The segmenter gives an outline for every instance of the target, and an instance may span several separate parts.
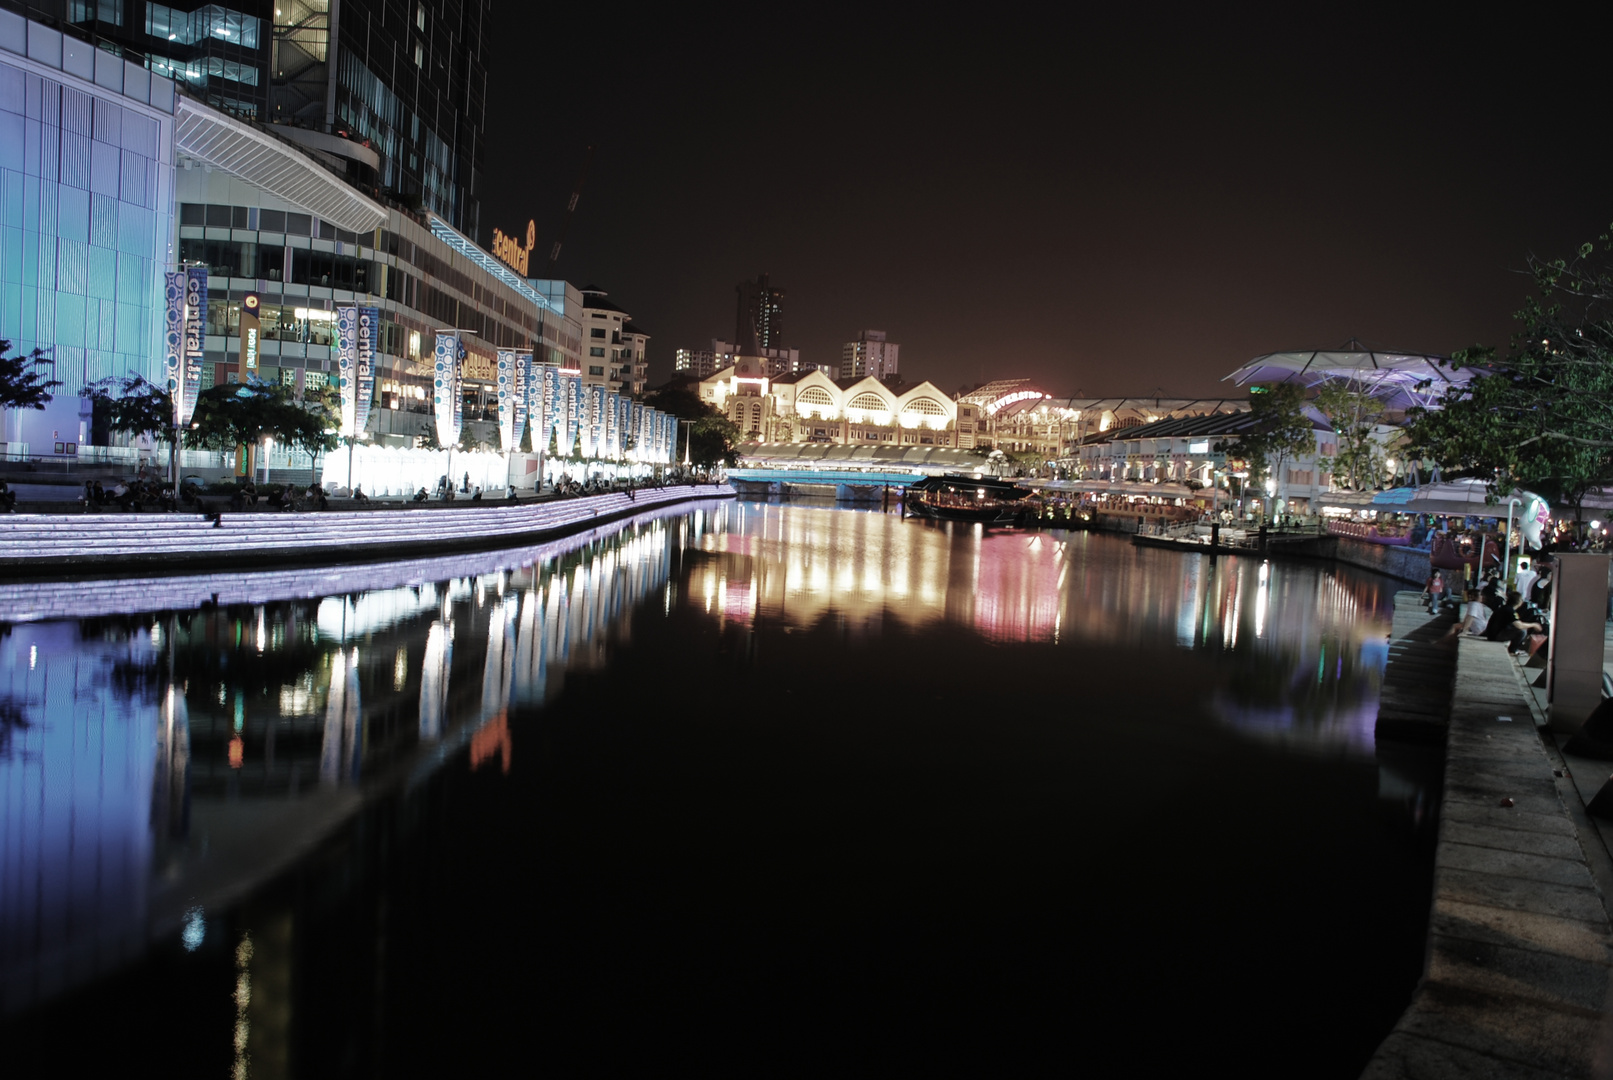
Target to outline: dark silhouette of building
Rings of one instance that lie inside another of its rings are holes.
[[[768,274],[763,273],[754,281],[744,281],[737,286],[738,300],[735,347],[740,356],[761,356],[764,349],[778,349],[784,347],[782,311],[784,290],[771,285]]]
[[[416,208],[433,211],[466,235],[478,236],[486,89],[484,43],[490,0],[232,0],[227,4],[185,0],[0,0],[0,6],[88,41],[173,80],[188,95],[238,117],[270,126],[361,188]]]

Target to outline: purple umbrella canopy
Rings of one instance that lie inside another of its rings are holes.
[[[1440,365],[1446,358],[1436,355],[1369,349],[1353,339],[1335,350],[1309,350],[1269,353],[1250,361],[1225,378],[1238,386],[1264,382],[1295,382],[1309,389],[1331,380],[1349,380],[1385,402],[1390,409],[1401,411],[1414,406],[1437,406],[1448,387],[1466,384],[1476,373],[1471,369],[1454,370]],[[1418,389],[1423,382],[1430,384],[1426,388]]]

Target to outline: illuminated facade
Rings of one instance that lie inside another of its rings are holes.
[[[734,364],[739,354],[734,343],[713,338],[709,350],[680,349],[676,351],[674,370],[705,379]],[[831,365],[803,363],[799,350],[779,347],[765,347],[756,349],[754,355],[762,361],[762,367],[767,375],[774,378],[788,374],[820,371],[833,379],[837,369]]]
[[[842,379],[860,378],[868,375],[883,381],[897,376],[899,367],[899,344],[887,340],[885,332],[877,330],[865,330],[860,332],[856,341],[844,343],[839,373]]]
[[[0,242],[0,335],[19,353],[42,347],[55,362],[54,376],[64,385],[44,411],[16,410],[5,415],[4,440],[43,454],[88,441],[88,411],[75,393],[88,382],[133,372],[156,381],[161,377],[163,273],[173,261],[173,160],[175,96],[173,83],[80,40],[7,11],[0,11]]]
[[[632,322],[632,316],[608,299],[608,294],[593,285],[580,290],[582,305],[580,320],[585,337],[581,371],[586,385],[606,385],[611,391],[628,394],[635,398],[641,397],[647,382],[647,362],[646,353],[649,334]]]
[[[771,378],[759,358],[744,358],[700,383],[700,397],[728,415],[749,442],[816,442],[969,448],[974,432],[962,430],[958,405],[931,383],[887,384],[871,377],[835,381],[819,370]]]
[[[0,5],[178,83],[190,97],[234,116],[271,126],[375,198],[439,216],[468,236],[479,236],[478,176],[484,155],[486,72],[483,43],[489,0],[193,0],[0,0]]]

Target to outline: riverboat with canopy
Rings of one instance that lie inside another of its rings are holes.
[[[905,512],[915,517],[1003,526],[1019,524],[1038,510],[1036,492],[1003,479],[953,474],[925,478],[908,486],[905,501]]]

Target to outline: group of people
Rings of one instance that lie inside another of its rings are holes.
[[[138,512],[149,506],[171,512],[178,508],[178,501],[171,485],[140,476],[128,482],[118,481],[110,487],[104,487],[101,481],[86,481],[79,500],[86,512],[113,507]]]
[[[1505,642],[1512,653],[1532,655],[1547,639],[1553,573],[1548,563],[1543,570],[1522,569],[1516,577],[1516,588],[1506,589],[1498,571],[1488,571],[1481,589],[1466,589],[1460,601],[1447,589],[1441,571],[1434,571],[1424,588],[1431,613],[1438,613],[1450,605],[1459,604],[1458,620],[1447,636],[1448,640],[1466,636]]]

